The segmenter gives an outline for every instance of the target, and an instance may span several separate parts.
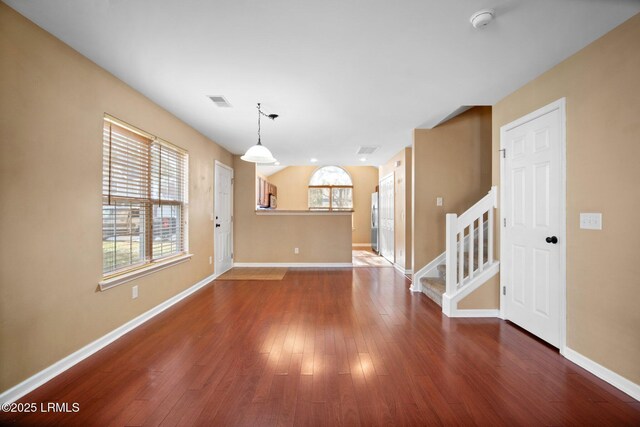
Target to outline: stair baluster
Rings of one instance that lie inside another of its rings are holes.
[[[478,229],[478,260],[484,260],[484,213],[479,220]],[[484,271],[484,262],[479,262],[479,271],[482,272]]]

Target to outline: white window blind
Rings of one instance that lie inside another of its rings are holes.
[[[182,150],[110,117],[106,116],[103,131],[103,273],[106,277],[141,267],[160,259],[186,253],[186,223],[188,154]]]

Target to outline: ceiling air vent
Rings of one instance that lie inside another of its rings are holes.
[[[378,146],[362,146],[358,148],[357,154],[360,155],[367,155],[372,154],[380,147]]]
[[[222,96],[209,96],[209,97],[218,107],[227,108],[231,107],[230,103]]]

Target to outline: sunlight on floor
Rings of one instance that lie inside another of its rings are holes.
[[[352,252],[352,259],[353,267],[393,267],[392,263],[387,260],[381,256],[376,254],[370,250],[364,249],[353,249]]]

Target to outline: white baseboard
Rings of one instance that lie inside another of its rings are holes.
[[[410,269],[406,269],[403,267],[395,263],[393,263],[394,268],[398,271],[404,275],[408,274],[412,274],[412,270]]]
[[[352,247],[364,247],[371,248],[371,243],[354,243],[353,242]]]
[[[563,353],[564,357],[598,377],[612,385],[640,402],[640,385],[633,382],[610,370],[569,347],[565,347]]]
[[[234,267],[289,267],[293,268],[297,267],[318,268],[335,268],[337,267],[342,268],[344,267],[349,268],[354,266],[351,262],[341,263],[254,263],[238,262],[234,262]]]
[[[456,309],[452,311],[452,312],[450,317],[465,318],[498,318],[500,314],[500,309]]]
[[[216,275],[211,275],[192,286],[110,332],[32,376],[24,381],[5,391],[0,394],[0,404],[10,403],[15,401],[62,373],[124,335],[157,315],[203,287],[215,279]]]

